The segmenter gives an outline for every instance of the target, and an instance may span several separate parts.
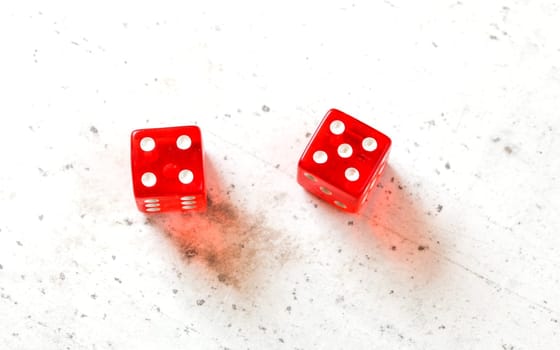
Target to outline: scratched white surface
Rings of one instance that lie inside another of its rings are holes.
[[[182,2],[3,2],[0,6],[0,150],[0,349],[550,349],[560,347],[560,39],[560,9],[557,1],[373,1],[272,2],[243,0]],[[390,135],[395,145],[381,186],[359,216],[341,213],[303,191],[295,181],[296,163],[311,133],[327,109],[338,107]],[[207,179],[212,205],[207,214],[147,219],[133,205],[129,165],[129,133],[136,128],[193,124],[201,126],[208,160]]]

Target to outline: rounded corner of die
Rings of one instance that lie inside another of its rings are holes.
[[[340,109],[336,108],[332,107],[334,108],[331,108],[327,111],[326,116],[328,116],[332,114],[336,114],[343,113]]]
[[[387,150],[389,150],[392,146],[393,142],[391,138],[389,136],[385,135],[387,142]]]
[[[135,129],[131,131],[130,136],[130,137],[132,140],[140,136],[138,135],[144,130],[140,129]]]

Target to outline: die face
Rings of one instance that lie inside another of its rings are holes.
[[[329,110],[310,140],[299,161],[298,181],[303,187],[316,194],[320,191],[319,196],[347,211],[357,211],[366,199],[368,194],[373,188],[384,169],[391,146],[391,140],[384,134],[362,122],[336,109]],[[304,174],[308,174],[319,180],[315,182]],[[325,197],[326,192],[332,192],[331,196]]]
[[[177,210],[191,210],[204,209],[206,202],[206,196],[204,176],[204,166],[202,140],[200,129],[196,126],[182,126],[178,127],[143,129],[133,131],[131,135],[131,161],[134,193],[139,209],[144,212],[159,212]]]
[[[317,175],[312,174],[299,167],[297,177],[298,183],[311,193],[320,198],[338,207],[342,210],[350,212],[355,212],[359,209],[360,201],[356,198],[340,190],[331,184],[323,180]]]

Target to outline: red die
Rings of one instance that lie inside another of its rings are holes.
[[[131,135],[131,161],[134,193],[139,210],[143,212],[186,211],[204,209],[207,203],[204,176],[204,165],[201,132],[197,126],[182,126],[178,127],[159,128],[135,130]]]
[[[387,136],[352,117],[336,109],[331,109],[323,119],[299,160],[297,179],[300,185],[312,193],[344,210],[351,212],[356,212],[364,202],[384,170],[391,145],[391,140]]]

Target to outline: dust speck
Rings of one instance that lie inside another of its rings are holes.
[[[262,107],[262,111],[264,112],[268,112],[270,111],[270,107],[266,106],[268,105],[263,105]]]
[[[429,249],[429,247],[424,245],[419,245],[417,249],[420,251],[423,251]]]
[[[221,274],[218,274],[217,279],[218,277],[218,281],[220,281],[222,283],[226,283],[228,278],[227,279],[227,275],[223,273],[219,273]]]
[[[92,125],[89,130],[90,130],[90,132],[94,134],[98,134],[99,131],[98,130],[95,126]]]
[[[440,204],[437,206],[437,210],[439,214],[442,210],[443,208],[443,205]]]
[[[447,162],[446,161],[445,168],[449,170],[451,167],[449,162]]]
[[[200,306],[204,305],[205,301],[204,299],[198,299],[196,302],[197,305]]]
[[[198,255],[196,248],[190,247],[186,247],[183,252],[183,255],[187,258],[192,258]]]
[[[65,274],[62,272],[59,274],[59,279],[61,280],[65,280],[66,278]]]
[[[510,154],[514,153],[513,152],[513,151],[512,147],[508,146],[505,146],[504,149],[505,153]]]

